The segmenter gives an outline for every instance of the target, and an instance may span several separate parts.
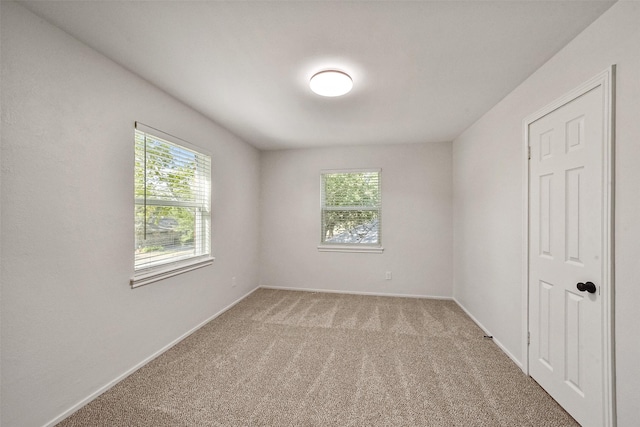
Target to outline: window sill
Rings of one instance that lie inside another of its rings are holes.
[[[131,278],[130,283],[131,287],[134,288],[149,284],[158,281],[180,274],[207,266],[212,264],[215,258],[211,257],[204,258],[200,258],[160,267],[143,270],[137,273]]]
[[[317,248],[319,252],[343,252],[366,253],[383,253],[384,248],[381,246],[350,245],[349,245],[319,245]]]

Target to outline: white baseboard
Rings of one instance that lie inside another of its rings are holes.
[[[465,306],[460,303],[456,298],[452,298],[468,316],[484,331],[487,336],[493,336],[492,341],[513,361],[521,370],[523,366],[522,362],[517,359],[490,331],[486,328],[467,310]]]
[[[340,294],[363,295],[373,296],[396,297],[430,299],[449,300],[453,300],[452,297],[421,295],[407,294],[387,293],[371,292],[349,291],[342,290],[320,289],[290,287],[272,286],[262,285],[258,288],[266,289],[310,292],[321,293],[336,293]]]
[[[257,287],[233,302],[179,337],[97,390],[45,424],[44,427],[51,427],[59,423],[96,398],[168,350],[246,298],[258,289],[266,289],[299,291],[323,293],[331,293],[374,296],[398,297],[428,299],[451,300],[457,303],[468,316],[488,335],[492,335],[457,299],[450,297],[423,295],[404,294],[337,290],[325,289],[316,289],[289,287],[269,286],[262,285]],[[493,340],[500,349],[518,366],[522,368],[521,362],[501,344],[499,340],[494,337]]]
[[[50,427],[62,421],[99,396],[110,389],[133,373],[159,356],[198,330],[211,321],[230,309],[256,291],[260,287],[257,287],[236,300],[213,315],[162,348],[154,353],[131,368],[74,405],[53,419],[46,423],[43,427]]]

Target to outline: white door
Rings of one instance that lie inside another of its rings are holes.
[[[597,85],[528,124],[528,140],[530,148],[529,171],[529,275],[528,279],[529,317],[529,374],[584,427],[608,425],[606,385],[606,327],[603,286],[607,286],[607,232],[606,221],[608,214],[607,161],[606,87]]]

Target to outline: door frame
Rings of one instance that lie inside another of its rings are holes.
[[[603,385],[605,427],[616,427],[615,384],[614,307],[614,154],[615,128],[615,76],[616,66],[612,65],[604,71],[548,105],[527,117],[523,121],[523,156],[522,160],[523,180],[523,229],[522,304],[522,370],[529,376],[529,199],[530,195],[529,170],[529,126],[534,122],[597,87],[603,86],[603,135],[604,139],[603,156],[603,210],[602,227],[603,231],[602,260],[603,282],[600,286],[603,306],[602,318],[603,332]]]

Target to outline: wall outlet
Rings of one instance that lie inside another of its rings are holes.
[[[385,279],[387,280],[391,280],[392,278],[392,273],[391,271],[387,271],[385,275]]]
[[[232,287],[236,287],[236,277],[234,277],[236,276],[232,277],[231,285]]]

